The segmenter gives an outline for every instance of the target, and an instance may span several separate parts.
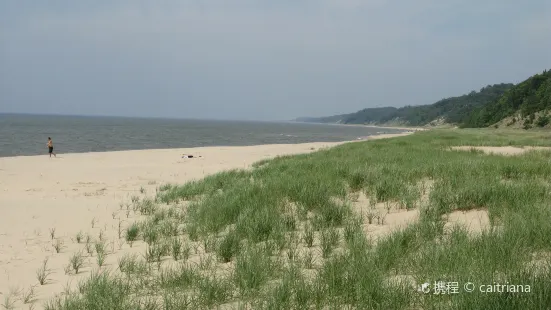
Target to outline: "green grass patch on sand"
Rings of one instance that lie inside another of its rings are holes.
[[[551,305],[551,155],[549,151],[530,151],[518,156],[486,155],[477,151],[453,151],[452,146],[551,146],[551,133],[490,130],[431,130],[399,138],[351,143],[309,154],[280,157],[259,163],[253,169],[228,171],[182,185],[162,185],[154,200],[142,203],[145,220],[128,229],[126,236],[128,242],[147,242],[148,255],[126,257],[119,262],[120,270],[96,272],[72,293],[52,299],[45,307],[50,309],[200,309],[220,307],[226,309],[314,309],[318,308],[381,309],[542,309]],[[395,203],[401,206],[396,212],[418,209],[419,219],[376,240],[370,234],[366,217],[353,209],[359,203],[352,197],[359,192],[369,198],[369,205]],[[484,210],[488,215],[490,224],[477,234],[464,226],[447,226],[445,216],[453,211]],[[530,292],[480,292],[480,285],[530,285]],[[445,294],[419,293],[417,287],[426,282],[441,282],[449,285]],[[474,284],[474,292],[465,292],[464,285],[469,282]]]

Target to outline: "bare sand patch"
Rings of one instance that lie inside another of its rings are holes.
[[[393,213],[383,213],[381,222],[370,224],[364,224],[364,231],[367,235],[370,238],[375,242],[397,230],[405,228],[408,225],[415,222],[419,219],[419,212],[416,208],[415,210],[400,210]]]
[[[423,179],[413,186],[419,190],[420,197],[415,201],[411,201],[409,205],[403,201],[399,202],[397,201],[375,202],[373,198],[367,197],[363,191],[350,193],[349,198],[352,202],[352,211],[362,219],[362,228],[365,233],[373,242],[377,242],[381,238],[386,236],[397,230],[402,229],[409,225],[418,221],[420,213],[419,209],[428,202],[430,192],[435,181],[428,179]]]
[[[496,147],[488,146],[457,146],[452,148],[452,150],[468,151],[475,150],[480,151],[486,154],[493,154],[509,156],[520,155],[526,152],[534,150],[547,151],[551,150],[551,147],[526,146],[521,147],[505,146]]]
[[[458,225],[466,228],[470,233],[475,234],[479,234],[483,231],[490,229],[490,221],[487,210],[482,209],[482,210],[455,211],[443,216],[446,221],[444,228],[445,231],[450,231],[454,226]]]
[[[405,227],[409,224],[417,221],[419,217],[419,209],[402,209],[399,203],[395,202],[377,202],[372,201],[362,192],[360,192],[354,195],[354,200],[352,203],[352,210],[362,219],[362,228],[364,232],[373,242],[377,242],[380,238],[390,234],[394,231]]]

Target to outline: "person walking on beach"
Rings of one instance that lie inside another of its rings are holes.
[[[50,159],[53,153],[54,157],[56,157],[56,155],[53,151],[53,142],[51,138],[52,137],[48,137],[48,141],[47,144],[49,151],[49,152]]]

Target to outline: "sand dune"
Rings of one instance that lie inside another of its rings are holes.
[[[454,150],[466,151],[477,150],[481,151],[487,154],[492,154],[509,156],[520,155],[525,153],[529,151],[547,151],[551,150],[551,148],[547,147],[529,146],[518,147],[512,146],[502,146],[498,147],[492,146],[484,146],[480,147],[470,146],[457,146],[451,148]]]
[[[34,285],[37,304],[36,309],[40,309],[42,302],[62,292],[66,286],[74,287],[80,278],[88,276],[90,270],[87,263],[78,275],[66,275],[64,269],[73,253],[84,250],[84,241],[77,243],[77,234],[81,231],[83,236],[89,235],[95,240],[102,236],[113,255],[108,255],[107,267],[116,267],[118,254],[139,250],[118,241],[118,225],[126,226],[139,218],[126,212],[124,202],[129,202],[132,195],[153,197],[158,186],[167,183],[182,183],[224,170],[236,168],[246,168],[256,161],[281,155],[306,153],[344,143],[334,143],[314,143],[287,145],[270,145],[239,147],[211,147],[187,149],[147,150],[98,153],[62,154],[50,159],[48,155],[0,158],[0,300],[9,295],[19,299]],[[36,273],[48,257],[49,280],[46,285],[39,285]],[[200,158],[182,158],[182,154],[192,154]],[[388,138],[396,135],[381,135],[370,139]],[[18,308],[28,308],[20,301],[16,302]],[[61,244],[59,254],[54,247]]]

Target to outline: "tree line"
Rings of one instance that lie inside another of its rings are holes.
[[[299,118],[295,121],[331,123],[384,125],[392,123],[413,126],[424,126],[436,120],[463,127],[487,127],[495,124],[505,118],[520,114],[518,121],[522,121],[525,129],[534,126],[544,126],[550,122],[545,113],[551,108],[551,71],[544,70],[542,74],[537,74],[518,84],[504,83],[485,86],[478,91],[473,91],[462,96],[446,98],[432,104],[416,106],[371,108],[367,108],[354,113],[318,118]]]

